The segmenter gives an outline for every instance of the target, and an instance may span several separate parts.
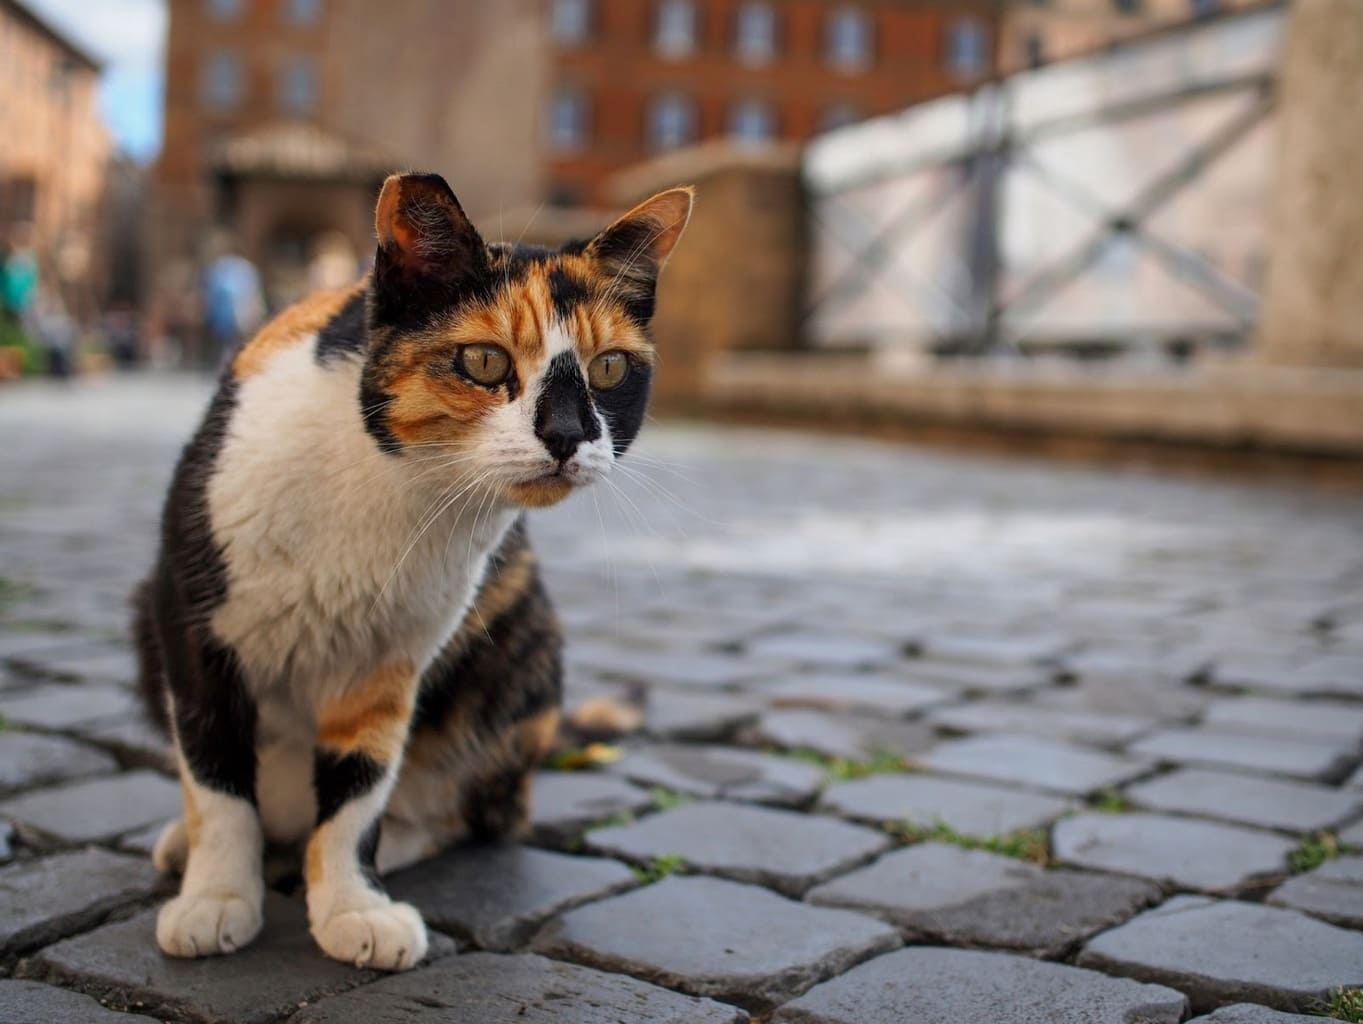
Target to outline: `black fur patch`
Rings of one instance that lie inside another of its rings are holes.
[[[601,265],[603,273],[612,283],[612,294],[636,323],[644,327],[652,320],[655,309],[656,284],[659,268],[651,247],[658,233],[657,226],[645,220],[632,220],[618,223],[592,241],[588,247]]]
[[[562,690],[561,633],[548,596],[537,571],[521,598],[501,615],[489,622],[477,620],[474,628],[460,632],[422,676],[412,730],[443,730],[449,722],[458,721],[480,736],[497,736],[517,722],[559,705]],[[513,526],[491,562],[483,587],[491,587],[503,567],[529,547],[523,519]]]
[[[587,283],[568,273],[560,266],[554,266],[547,275],[547,280],[552,306],[560,318],[564,320],[571,318],[576,307],[589,301],[592,294]]]
[[[315,359],[320,364],[325,366],[329,362],[364,353],[368,347],[368,319],[365,292],[361,291],[349,299],[333,319],[320,330],[316,346]]]
[[[317,825],[321,825],[336,815],[346,803],[369,792],[381,779],[385,770],[384,766],[369,756],[359,753],[341,755],[325,749],[317,749],[314,759],[314,784],[318,808]]]
[[[359,400],[365,429],[374,439],[381,451],[390,454],[401,454],[403,445],[390,431],[387,424],[387,410],[393,399],[391,395],[372,385],[367,376],[361,378],[359,393]]]
[[[612,390],[593,392],[596,404],[609,425],[614,453],[619,456],[629,448],[641,428],[646,414],[651,387],[652,367],[641,361],[631,360],[630,371],[625,380]]]
[[[207,490],[236,404],[237,382],[225,375],[200,427],[182,453],[173,478],[164,511],[161,552],[152,579],[136,592],[142,691],[152,720],[166,725],[166,693],[173,698],[176,731],[191,775],[207,787],[254,802],[256,771],[254,742],[257,710],[246,689],[235,654],[215,639],[208,624],[212,613],[227,597],[227,573],[222,551],[213,536],[207,515]]]
[[[561,352],[552,359],[545,372],[542,388],[536,404],[535,432],[553,457],[562,461],[572,456],[579,443],[592,441],[600,437],[600,426],[593,412],[591,397],[576,356],[570,352]]]

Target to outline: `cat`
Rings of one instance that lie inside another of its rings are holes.
[[[372,273],[352,288],[316,294],[282,313],[232,356],[202,422],[180,457],[165,503],[159,559],[133,599],[142,682],[151,714],[170,729],[179,768],[184,816],[164,829],[152,854],[158,869],[183,873],[180,892],[160,909],[155,936],[163,952],[179,958],[229,953],[250,943],[262,926],[264,841],[302,845],[309,929],[325,955],[360,966],[402,971],[424,958],[428,937],[417,909],[387,897],[376,877],[467,838],[513,835],[526,823],[528,775],[556,736],[561,692],[561,633],[527,540],[523,510],[549,506],[607,474],[643,424],[655,358],[650,332],[658,276],[691,216],[692,188],[666,190],[629,211],[593,238],[554,250],[483,241],[443,177],[407,173],[386,179],[374,212],[378,242]]]

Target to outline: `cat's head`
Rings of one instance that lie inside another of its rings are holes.
[[[365,365],[361,398],[367,427],[382,448],[437,475],[462,478],[513,503],[534,508],[554,504],[578,486],[599,480],[632,442],[644,418],[656,358],[649,331],[657,278],[689,219],[694,191],[687,187],[665,191],[634,208],[590,240],[554,250],[483,241],[444,180],[433,173],[389,176],[375,211],[378,246],[373,276],[369,355]]]

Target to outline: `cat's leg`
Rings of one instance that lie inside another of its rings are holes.
[[[530,809],[530,792],[531,774],[549,752],[557,734],[561,715],[556,707],[539,712],[512,725],[503,739],[504,757],[493,769],[470,780],[464,791],[462,817],[470,835],[477,839],[494,840],[519,837],[526,831]]]
[[[165,874],[183,874],[188,857],[189,841],[184,819],[178,818],[166,825],[158,836],[152,852],[153,863],[158,872]]]
[[[417,675],[410,663],[389,667],[319,708],[314,780],[317,802],[317,826],[309,840],[305,856],[308,914],[312,934],[327,956],[357,965],[389,970],[409,969],[424,957],[428,945],[425,927],[417,910],[409,905],[392,901],[382,890],[373,867],[380,820],[398,773],[416,694]]]
[[[184,805],[183,829],[186,856],[180,894],[162,907],[157,920],[157,942],[165,953],[183,958],[234,952],[251,941],[261,929],[264,889],[261,871],[262,833],[254,802],[255,776],[255,708],[236,674],[234,658],[224,655],[182,661],[179,666],[194,674],[194,686],[177,689],[171,705]],[[175,851],[177,837],[174,824],[157,850],[167,855]]]

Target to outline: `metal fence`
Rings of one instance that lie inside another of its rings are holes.
[[[1016,74],[981,87],[831,133],[809,146],[802,169],[811,202],[812,257],[804,333],[810,345],[906,347],[955,352],[1065,350],[1082,352],[1240,343],[1256,320],[1266,267],[1267,201],[1274,140],[1274,78],[1287,15],[1280,5],[1196,24],[1099,54]]]

